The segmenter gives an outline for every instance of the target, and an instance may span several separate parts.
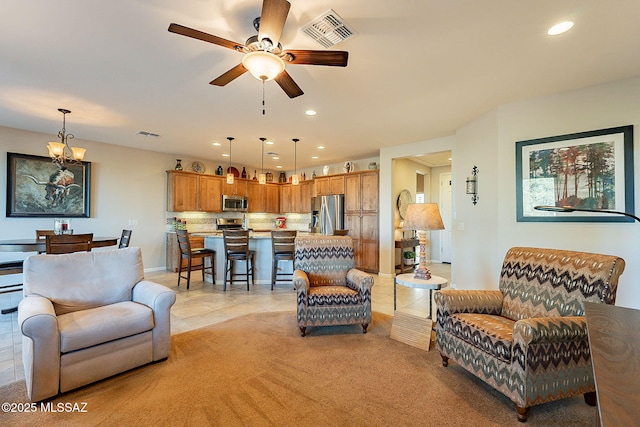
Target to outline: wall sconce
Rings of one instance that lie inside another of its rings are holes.
[[[474,165],[472,169],[472,176],[466,178],[466,194],[472,195],[472,202],[475,206],[478,200],[477,189],[477,176],[479,169]]]

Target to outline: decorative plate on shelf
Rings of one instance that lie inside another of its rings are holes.
[[[410,191],[405,189],[401,191],[397,199],[397,205],[399,212],[400,218],[404,220],[406,215],[408,204],[412,203],[412,197]]]
[[[232,166],[227,168],[227,173],[232,173],[237,179],[240,175],[240,173],[237,168],[236,168]]]
[[[197,173],[204,173],[206,169],[205,165],[202,162],[198,161],[194,161],[191,166],[192,166],[192,170]]]
[[[348,161],[344,163],[343,169],[344,173],[349,173],[354,171],[355,169],[355,165],[352,161]]]

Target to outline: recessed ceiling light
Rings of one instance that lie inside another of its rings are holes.
[[[274,160],[278,160],[281,159],[277,156],[273,156],[272,159]]]
[[[266,141],[265,144],[269,145],[273,145],[275,143],[272,141]]]
[[[283,167],[281,165],[277,165],[276,167],[277,169],[281,169]]]
[[[313,156],[310,158],[314,159],[318,159],[320,157],[316,156]]]
[[[325,146],[319,145],[321,146],[317,146],[317,149],[321,150],[325,149]]]
[[[229,154],[227,153],[223,153],[222,156],[225,157],[229,157]]]
[[[564,33],[569,30],[573,27],[574,23],[570,21],[565,21],[551,27],[548,31],[547,33],[552,36],[557,35]]]
[[[212,145],[215,146],[221,146],[221,143],[217,142],[213,142]]]
[[[305,111],[305,114],[309,116],[314,116],[318,113],[315,110],[309,109]]]

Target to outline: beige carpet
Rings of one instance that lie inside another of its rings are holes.
[[[86,403],[86,413],[44,413],[0,414],[0,425],[130,426],[135,425],[238,426],[518,426],[512,402],[454,364],[443,369],[437,351],[426,352],[389,339],[391,317],[376,313],[367,335],[357,326],[310,329],[308,337],[300,337],[293,312],[252,314],[172,337],[172,351],[168,361],[142,367],[55,398],[52,403]],[[531,408],[527,426],[595,426],[596,409],[586,405],[580,396]],[[23,381],[0,388],[2,402],[26,402],[26,393]]]

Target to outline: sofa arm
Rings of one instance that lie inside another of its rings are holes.
[[[293,283],[294,287],[298,293],[303,292],[307,295],[310,285],[308,276],[305,271],[299,270],[294,270],[293,275]]]
[[[154,319],[154,327],[152,331],[153,343],[153,360],[157,361],[168,357],[170,352],[170,310],[176,299],[175,293],[168,288],[159,284],[150,281],[142,280],[134,286],[132,298],[133,301],[147,306],[152,310]]]
[[[60,337],[56,314],[51,301],[41,296],[27,296],[20,301],[18,309],[18,324],[23,337],[23,345],[22,354],[28,397],[33,401],[39,401],[58,394],[59,389],[60,365]]]
[[[565,317],[555,317],[533,318],[523,319],[515,322],[513,330],[513,341],[514,345],[520,345],[523,349],[532,344],[587,340],[588,338],[586,319],[584,316],[567,316]]]
[[[472,313],[495,314],[500,314],[502,308],[503,294],[498,290],[439,290],[434,293],[434,299],[438,312],[450,314],[455,313]]]
[[[357,269],[353,268],[348,271],[346,276],[347,286],[357,291],[363,295],[370,292],[371,289],[374,284],[374,280],[373,276],[367,273]]]

